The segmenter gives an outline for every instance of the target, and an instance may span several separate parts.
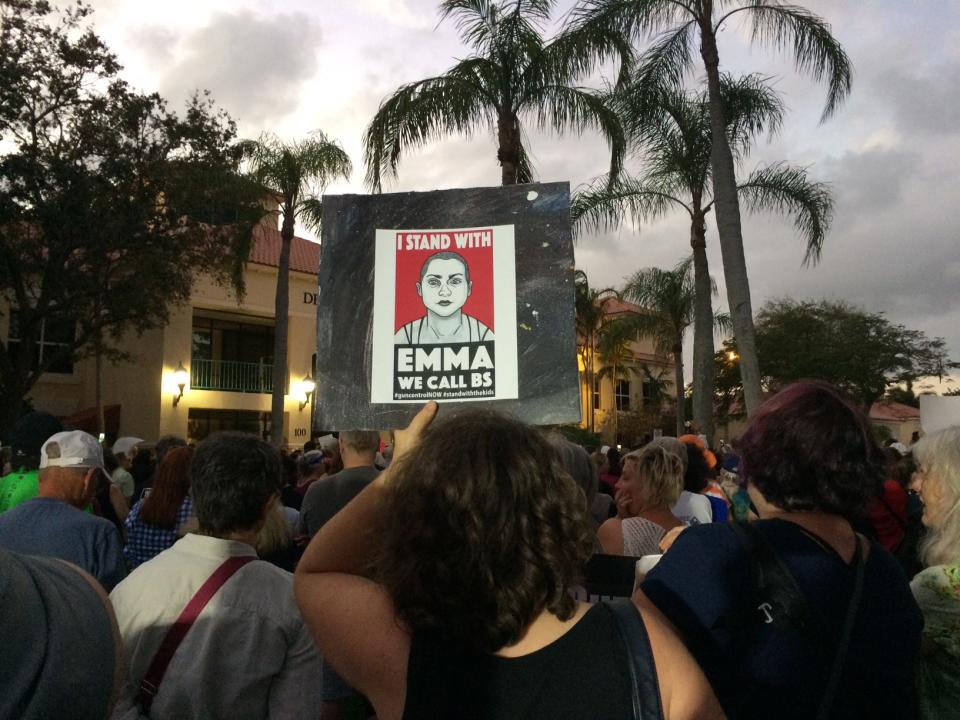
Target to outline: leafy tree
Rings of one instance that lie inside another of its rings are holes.
[[[890,386],[905,383],[909,385],[923,377],[936,376],[941,377],[951,369],[960,366],[949,358],[943,338],[929,338],[922,332],[891,322],[880,313],[871,313],[843,302],[825,301],[798,301],[785,299],[768,302],[757,315],[757,344],[763,362],[761,369],[765,386],[771,390],[800,379],[811,378],[824,380],[840,386],[866,408],[884,396]]]
[[[614,101],[624,119],[624,125],[637,153],[645,160],[646,174],[637,179],[626,177],[611,184],[606,178],[574,196],[572,218],[588,227],[610,228],[619,225],[627,213],[637,221],[653,220],[672,208],[682,208],[689,216],[696,293],[694,327],[693,417],[707,437],[713,437],[713,397],[714,313],[711,299],[717,289],[709,274],[706,247],[706,219],[714,205],[709,185],[712,139],[706,91],[690,94],[673,88],[647,87],[634,82],[617,93]],[[756,170],[737,187],[751,211],[772,210],[792,215],[807,244],[805,261],[817,261],[832,214],[832,199],[826,185],[808,180],[805,169],[776,164]],[[781,100],[759,76],[750,75],[737,79],[721,76],[728,138],[738,160],[746,156],[755,137],[766,130],[773,135],[780,126],[783,108]]]
[[[943,393],[943,396],[960,396],[960,388],[953,388],[949,390],[948,390]]]
[[[305,140],[286,143],[271,135],[263,135],[258,141],[242,143],[251,175],[259,185],[276,194],[280,203],[281,227],[281,243],[275,299],[275,327],[274,340],[271,441],[279,446],[283,439],[284,400],[287,381],[287,350],[289,326],[289,262],[291,246],[298,217],[307,228],[318,229],[321,221],[321,194],[324,187],[338,175],[348,181],[353,166],[347,154],[337,142],[329,140],[322,132],[317,131]]]
[[[907,387],[895,386],[888,388],[885,395],[885,399],[898,403],[914,407],[919,408],[919,398],[914,391],[911,382]]]
[[[441,20],[452,18],[463,40],[474,52],[442,75],[404,85],[382,103],[364,136],[367,185],[379,192],[384,173],[395,174],[401,155],[411,148],[422,147],[448,134],[471,134],[482,128],[495,129],[503,185],[532,182],[533,172],[523,139],[524,122],[560,133],[569,128],[579,133],[592,126],[605,135],[611,147],[611,173],[616,176],[624,150],[623,134],[616,116],[597,94],[573,84],[588,67],[584,49],[570,40],[545,42],[541,29],[548,21],[555,0],[444,0],[440,6]]]
[[[617,36],[631,42],[645,36],[655,37],[640,72],[657,83],[679,85],[694,65],[693,50],[697,42],[706,73],[712,142],[711,159],[713,191],[729,306],[740,352],[740,366],[747,410],[752,413],[761,402],[761,381],[749,286],[744,255],[734,153],[727,135],[717,39],[717,35],[731,18],[742,16],[751,24],[751,39],[767,47],[790,51],[797,69],[828,84],[828,96],[821,120],[829,118],[849,93],[852,76],[851,62],[823,19],[802,7],[775,0],[581,0],[571,13],[570,29],[585,47],[603,46],[606,38]]]
[[[188,301],[195,278],[206,273],[242,292],[242,264],[248,256],[252,225],[263,215],[258,192],[239,176],[234,123],[206,98],[193,98],[182,116],[168,110],[159,95],[135,93],[118,76],[120,65],[86,23],[91,10],[82,4],[55,15],[46,2],[27,0],[0,0],[0,137],[12,149],[0,158],[0,294],[14,341],[0,342],[0,430],[18,418],[26,395],[45,370],[95,353],[112,361],[128,359],[115,342],[126,333],[166,325],[170,306]],[[66,330],[73,342],[38,353],[41,331],[54,325]]]

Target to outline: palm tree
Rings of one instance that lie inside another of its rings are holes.
[[[658,353],[673,355],[675,367],[676,409],[676,428],[678,436],[683,434],[685,420],[684,403],[683,336],[694,319],[695,291],[692,269],[692,257],[687,257],[670,270],[658,268],[646,268],[639,271],[630,278],[622,291],[623,296],[641,306],[644,312],[622,319],[634,332],[652,339]],[[715,322],[720,325],[726,322],[725,316],[717,315]]]
[[[271,415],[271,442],[278,446],[282,443],[283,433],[284,401],[287,377],[287,350],[289,291],[289,264],[291,244],[298,218],[306,228],[317,230],[321,220],[321,191],[333,178],[341,177],[348,181],[352,170],[351,161],[338,142],[329,139],[321,131],[315,131],[307,139],[287,142],[269,134],[262,135],[257,141],[247,141],[242,145],[252,179],[277,196],[281,218],[281,243],[275,300],[275,326]]]
[[[647,172],[637,180],[625,176],[612,184],[605,178],[575,195],[571,215],[578,224],[590,228],[608,229],[619,225],[627,213],[637,222],[651,221],[673,208],[682,208],[690,218],[690,243],[692,247],[695,289],[693,400],[694,418],[708,438],[713,438],[714,313],[711,300],[717,289],[710,276],[706,251],[706,219],[714,205],[710,185],[712,136],[706,92],[689,94],[674,88],[652,88],[633,83],[614,98],[636,152],[644,158]],[[827,185],[809,180],[805,169],[776,164],[757,170],[737,188],[750,211],[773,210],[792,215],[807,244],[804,263],[817,262],[832,215],[832,199]],[[747,155],[755,138],[766,131],[772,136],[779,129],[783,111],[782,101],[757,75],[749,75],[736,80],[724,75],[722,81],[728,143],[739,161]]]
[[[605,377],[609,377],[614,388],[615,401],[617,382],[621,377],[628,377],[630,373],[639,374],[639,369],[628,362],[633,359],[633,354],[630,348],[630,344],[636,337],[636,330],[629,321],[619,318],[600,325],[598,348],[601,367],[596,377],[599,382]],[[620,408],[615,402],[613,417],[613,427],[614,441],[616,441]]]
[[[748,414],[755,411],[762,399],[749,287],[743,245],[734,156],[727,136],[717,40],[717,34],[727,21],[743,12],[751,24],[751,39],[763,45],[790,51],[798,70],[828,83],[827,98],[821,121],[828,119],[851,91],[852,63],[824,20],[801,7],[778,0],[581,0],[571,13],[570,31],[581,38],[594,38],[593,45],[601,44],[604,39],[615,35],[632,42],[643,36],[656,36],[641,72],[648,77],[679,86],[687,72],[693,68],[693,44],[698,38],[701,59],[706,70],[712,142],[711,157],[713,191],[728,300],[741,360],[740,365]]]
[[[599,333],[605,314],[604,306],[606,299],[614,295],[614,291],[609,288],[599,289],[591,288],[586,273],[581,270],[575,270],[575,313],[576,331],[583,344],[578,343],[578,352],[584,368],[584,376],[587,386],[587,409],[588,419],[587,424],[591,432],[595,432],[593,394],[595,379],[595,362]]]
[[[384,173],[394,174],[402,154],[449,134],[460,133],[469,135],[484,127],[496,131],[503,186],[533,181],[533,173],[523,136],[522,118],[540,129],[559,132],[569,128],[579,132],[594,126],[606,137],[611,149],[611,175],[617,175],[624,150],[623,134],[617,118],[596,93],[571,84],[589,69],[581,45],[567,40],[545,43],[540,29],[547,22],[555,0],[444,0],[440,7],[441,21],[452,17],[463,40],[474,53],[441,75],[403,85],[381,104],[363,138],[367,183],[374,191],[379,191]]]

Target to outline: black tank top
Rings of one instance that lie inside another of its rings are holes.
[[[603,606],[595,605],[566,634],[542,649],[516,659],[462,652],[424,636],[414,636],[410,650],[407,678],[407,692],[403,720],[624,720],[632,717],[631,688],[627,655],[612,613]]]

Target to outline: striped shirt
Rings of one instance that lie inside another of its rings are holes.
[[[395,334],[395,343],[413,345],[449,343],[460,343],[494,341],[494,334],[488,327],[475,318],[464,313],[457,331],[443,336],[438,335],[429,323],[427,315],[406,324]]]

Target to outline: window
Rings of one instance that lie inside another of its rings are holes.
[[[39,335],[32,352],[31,369],[37,370],[52,359],[55,361],[43,370],[50,373],[73,374],[73,360],[70,353],[60,354],[73,347],[76,339],[76,329],[72,322],[58,321],[52,318],[42,320]],[[9,319],[8,347],[11,355],[15,357],[21,351],[20,324],[19,312],[11,309]]]
[[[239,392],[271,393],[273,385],[273,346],[275,333],[272,319],[204,310],[195,310],[193,315],[191,357],[191,387],[197,389]]]
[[[618,379],[615,384],[615,393],[616,409],[619,411],[630,411],[630,384],[629,380]]]
[[[193,442],[199,442],[209,435],[219,431],[236,431],[249,433],[264,439],[269,439],[271,426],[271,413],[269,412],[190,408],[188,414],[188,441]]]
[[[594,378],[593,389],[593,409],[600,409],[601,405],[600,398],[601,400],[600,387],[600,378]]]
[[[230,361],[264,364],[272,364],[274,336],[274,329],[272,321],[249,316],[231,316],[227,314],[199,311],[195,311],[193,317],[191,357],[196,359]]]
[[[649,379],[644,379],[641,386],[642,399],[645,403],[650,401],[653,397],[654,392],[653,381]]]

